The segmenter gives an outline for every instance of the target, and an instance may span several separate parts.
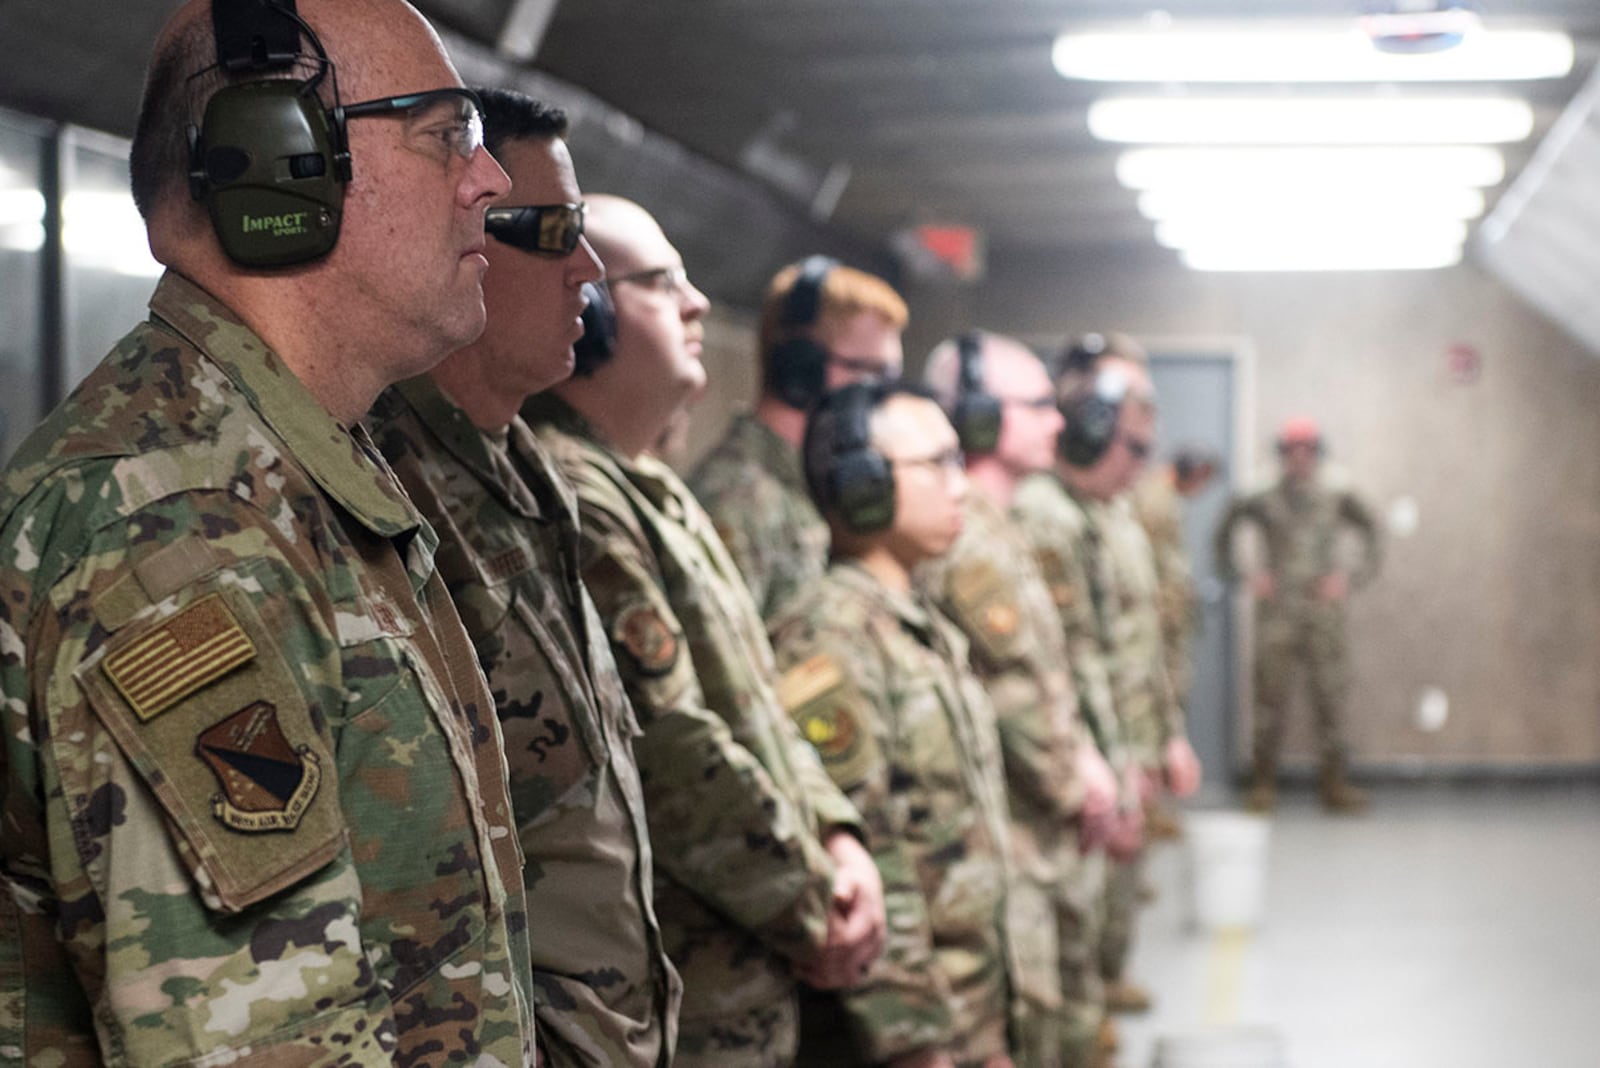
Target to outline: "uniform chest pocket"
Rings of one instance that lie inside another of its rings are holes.
[[[379,599],[339,606],[336,617],[344,675],[344,708],[332,721],[344,809],[351,814],[350,847],[363,885],[363,937],[382,985],[396,998],[443,966],[464,947],[476,942],[487,928],[484,865],[461,772],[421,676],[425,669],[411,639],[414,631],[409,619]]]
[[[914,684],[896,696],[898,712],[895,725],[895,757],[891,791],[901,796],[908,836],[925,839],[943,837],[942,826],[953,819],[959,820],[971,807],[963,767],[963,757],[940,696],[931,684]]]

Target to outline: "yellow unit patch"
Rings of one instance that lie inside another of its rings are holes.
[[[141,721],[148,722],[202,687],[255,658],[257,649],[219,594],[209,594],[105,658],[103,671]]]

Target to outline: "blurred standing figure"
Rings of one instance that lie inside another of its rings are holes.
[[[799,451],[807,412],[827,391],[858,380],[898,378],[902,362],[901,334],[907,323],[907,306],[885,281],[820,255],[780,270],[768,285],[759,332],[762,390],[754,412],[737,416],[724,437],[700,463],[689,481],[735,561],[764,619],[770,620],[784,602],[823,574],[828,556],[828,529],[808,497],[802,479]]]
[[[1011,954],[1006,944],[1007,828],[1005,789],[992,708],[969,668],[966,639],[911,582],[913,568],[946,552],[960,532],[966,486],[956,434],[934,401],[891,384],[858,382],[826,396],[814,407],[802,447],[806,482],[833,535],[833,557],[826,575],[789,602],[772,625],[785,706],[867,821],[873,854],[883,876],[890,934],[883,958],[837,994],[809,997],[803,1005],[801,1061],[817,1068],[1009,1068],[1007,1025]]]
[[[1203,492],[1217,474],[1216,456],[1208,451],[1193,447],[1178,448],[1170,462],[1153,467],[1136,483],[1132,495],[1135,512],[1152,545],[1160,592],[1159,604],[1169,677],[1176,700],[1186,708],[1194,672],[1191,657],[1193,636],[1198,620],[1198,604],[1192,565],[1183,538],[1184,502]]]
[[[587,235],[607,272],[608,282],[586,311],[578,374],[528,401],[521,412],[578,492],[583,576],[596,603],[642,731],[635,739],[656,863],[656,908],[669,956],[681,972],[684,988],[675,1065],[686,1068],[780,1068],[792,1062],[798,1042],[797,977],[824,988],[852,981],[882,950],[884,926],[881,880],[862,842],[861,817],[828,776],[779,703],[772,649],[747,590],[705,513],[672,470],[649,454],[678,411],[706,381],[699,355],[708,300],[689,280],[678,252],[644,208],[616,197],[590,196]]]
[[[1191,561],[1183,540],[1184,501],[1201,493],[1214,477],[1218,466],[1213,453],[1194,447],[1179,448],[1169,462],[1151,467],[1136,483],[1131,495],[1134,511],[1149,540],[1154,556],[1161,630],[1168,678],[1176,705],[1187,709],[1193,675],[1192,650],[1194,633],[1200,619]],[[1158,801],[1147,813],[1147,829],[1152,838],[1173,838],[1182,832],[1175,816]]]
[[[1249,577],[1257,607],[1254,681],[1255,701],[1253,772],[1247,807],[1269,812],[1276,803],[1276,778],[1285,707],[1290,699],[1296,662],[1305,663],[1318,736],[1320,797],[1327,810],[1359,813],[1370,803],[1366,793],[1349,785],[1342,720],[1349,679],[1344,605],[1350,592],[1375,578],[1382,559],[1377,525],[1368,507],[1355,493],[1320,471],[1324,445],[1318,425],[1310,418],[1292,418],[1283,424],[1276,439],[1282,474],[1276,485],[1233,501],[1216,531],[1214,546],[1219,574],[1232,581],[1240,577],[1234,558],[1234,533],[1243,522],[1255,523],[1263,536],[1265,563]],[[1341,533],[1348,528],[1361,539],[1361,560],[1352,569],[1339,552]]]
[[[923,376],[951,418],[966,454],[969,483],[962,534],[947,554],[922,566],[917,578],[971,643],[971,662],[995,709],[1008,790],[1014,860],[1018,874],[1009,897],[1013,927],[1028,934],[1019,941],[1018,1062],[1088,1068],[1104,1010],[1096,952],[1094,915],[1105,880],[1102,847],[1116,806],[1117,781],[1080,716],[1064,632],[1047,584],[1025,536],[1009,512],[1020,480],[1051,467],[1063,422],[1047,370],[1035,354],[1015,339],[976,331],[934,349]]]
[[[564,139],[566,115],[510,90],[482,89],[486,143],[511,175],[517,206],[495,208],[488,217],[487,327],[479,341],[452,354],[428,374],[401,382],[381,395],[369,420],[377,444],[441,539],[437,563],[487,676],[503,731],[529,907],[540,925],[530,947],[543,1062],[553,1068],[663,1068],[671,1059],[681,986],[665,954],[652,905],[652,858],[633,739],[638,729],[601,622],[579,575],[577,503],[571,488],[516,412],[525,399],[571,374],[585,290],[601,277],[601,266],[583,235],[581,195]]]
[[[480,1064],[528,1065],[535,1055],[527,939],[544,921],[526,912],[500,732],[474,653],[435,565],[436,539],[358,422],[383,387],[423,372],[483,331],[484,212],[510,185],[481,140],[481,114],[428,23],[399,0],[300,0],[297,15],[280,5],[191,3],[176,11],[157,41],[131,153],[132,188],[163,275],[150,311],[17,452],[0,499],[0,769],[0,1059],[34,1065],[199,1065],[422,1064],[465,1050]]]

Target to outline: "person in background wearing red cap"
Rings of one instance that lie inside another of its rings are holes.
[[[1264,561],[1249,577],[1257,605],[1254,682],[1255,702],[1253,777],[1246,804],[1252,811],[1270,812],[1276,804],[1276,773],[1283,728],[1283,711],[1290,697],[1296,661],[1303,661],[1308,673],[1320,755],[1320,795],[1325,808],[1335,812],[1362,812],[1370,799],[1347,782],[1342,717],[1349,681],[1344,604],[1350,592],[1375,577],[1381,560],[1377,526],[1369,509],[1351,490],[1320,470],[1324,442],[1315,420],[1302,417],[1286,420],[1276,440],[1283,474],[1274,486],[1234,500],[1218,527],[1214,540],[1219,575],[1232,581],[1241,575],[1234,561],[1234,533],[1243,522],[1254,522],[1261,531]],[[1340,535],[1347,527],[1360,536],[1363,550],[1358,560],[1351,560]]]

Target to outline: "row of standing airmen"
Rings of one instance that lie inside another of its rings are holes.
[[[205,3],[180,10],[158,44],[134,150],[134,189],[166,273],[141,323],[23,445],[7,472],[0,530],[0,684],[4,727],[0,923],[0,1057],[32,1064],[980,1065],[1091,1064],[1104,1057],[1105,980],[1120,980],[1138,887],[1144,805],[1199,783],[1162,651],[1152,554],[1124,496],[1150,447],[1154,407],[1147,373],[1127,352],[1083,350],[1055,381],[1023,345],[984,334],[932,354],[925,393],[894,385],[906,307],[885,283],[847,267],[811,260],[773,279],[761,329],[764,393],[694,476],[699,498],[653,453],[702,386],[705,301],[655,219],[627,200],[581,196],[559,113],[506,90],[467,96],[425,21],[396,0],[302,0],[349,88],[392,121],[350,126],[351,178],[338,249],[288,273],[242,268],[223,253],[180,174],[192,61],[210,46]],[[486,246],[472,224],[510,192]]]

